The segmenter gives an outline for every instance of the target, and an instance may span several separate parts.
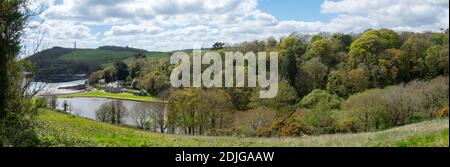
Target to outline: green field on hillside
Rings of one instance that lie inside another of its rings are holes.
[[[151,60],[156,60],[164,58],[168,58],[171,54],[170,52],[150,52],[146,54],[146,57]]]
[[[283,147],[287,146],[298,147],[308,146],[315,147],[322,147],[326,146],[339,147],[345,146],[366,147],[372,146],[381,147],[387,146],[392,147],[428,146],[449,147],[449,122],[448,118],[442,119],[438,119],[377,132],[350,134],[340,134],[313,136],[309,136],[293,138],[256,138],[234,137],[213,137],[195,136],[175,135],[154,133],[123,127],[112,125],[70,115],[47,110],[42,112],[39,117],[41,125],[38,130],[39,138],[44,142],[44,146],[115,146],[126,147],[124,146],[139,147],[154,146],[159,147],[166,146],[171,147],[192,146],[207,147],[211,146],[216,147],[238,146],[251,147],[259,146],[264,147],[279,146]]]
[[[72,94],[59,96],[57,97],[64,98],[84,97],[93,97],[108,98],[115,99],[130,100],[135,101],[154,102],[159,102],[160,100],[154,97],[150,96],[139,96],[133,95],[133,94],[128,92],[120,93],[110,93],[106,92],[103,90],[95,90],[97,91],[92,91],[75,94]]]
[[[77,49],[67,54],[63,55],[58,59],[66,61],[88,62],[89,62],[101,64],[106,64],[124,60],[136,54],[136,53],[131,52],[127,51],[116,51],[97,49]]]

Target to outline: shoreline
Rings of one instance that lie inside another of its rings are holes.
[[[64,94],[56,95],[57,98],[104,98],[108,99],[123,100],[138,102],[158,103],[167,103],[166,101],[158,100],[143,100],[127,98],[116,97],[96,95],[81,95],[83,93],[91,92],[93,91],[84,91],[82,92],[76,93]],[[81,94],[79,95],[77,94]]]

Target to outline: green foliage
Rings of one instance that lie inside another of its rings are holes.
[[[269,37],[266,41],[267,47],[272,48],[274,48],[278,46],[278,41],[273,37]]]
[[[250,108],[251,98],[254,91],[253,89],[247,88],[227,88],[226,90],[229,95],[231,96],[231,100],[233,104],[237,110],[247,110]]]
[[[319,58],[314,58],[305,62],[301,65],[301,69],[310,75],[313,83],[313,86],[311,86],[315,89],[321,89],[325,88],[327,80],[328,70],[327,66],[326,66],[320,62]]]
[[[344,110],[346,110],[346,117],[350,119],[352,123],[352,125],[356,128],[364,131],[377,130],[385,127],[386,125],[384,124],[386,112],[382,103],[382,94],[382,90],[378,89],[373,89],[352,96],[345,102],[344,106]]]
[[[419,34],[414,34],[408,38],[402,46],[401,49],[406,52],[407,56],[405,65],[407,66],[405,71],[402,71],[402,76],[404,76],[403,80],[408,81],[412,80],[416,78],[424,78],[426,75],[427,71],[425,63],[425,59],[427,50],[432,44],[427,38]]]
[[[409,138],[406,140],[399,141],[395,143],[395,146],[400,147],[447,147],[449,144],[449,130],[447,127],[447,129],[440,131],[442,132],[430,134],[422,136],[416,136]]]
[[[33,96],[26,93],[27,86],[24,81],[29,81],[34,73],[32,65],[27,61],[20,61],[19,56],[21,49],[22,34],[24,34],[24,30],[32,16],[32,12],[28,6],[30,1],[24,0],[9,0],[0,2],[0,79],[0,147],[18,147],[35,146],[40,143],[35,132],[35,127],[36,123],[34,119],[38,111]],[[31,76],[24,76],[24,70],[30,71]]]
[[[123,63],[125,62],[120,61],[118,63],[117,61],[114,65],[115,72],[114,73],[117,80],[119,80],[123,81],[127,78],[129,74],[129,70],[127,64]]]
[[[362,68],[352,70],[348,71],[344,69],[340,69],[335,71],[330,72],[327,83],[327,91],[333,94],[335,94],[341,97],[347,97],[350,95],[366,90],[369,86],[369,81],[366,75],[365,74],[365,70]]]
[[[315,105],[313,109],[304,112],[304,114],[301,118],[301,122],[303,126],[306,130],[308,134],[317,134],[330,133],[334,132],[334,128],[336,127],[336,119],[334,115],[334,112],[331,107],[326,100],[321,100]]]
[[[308,95],[303,98],[300,102],[300,106],[311,109],[314,108],[315,108],[319,105],[324,105],[330,108],[331,109],[339,109],[341,105],[342,101],[342,100],[339,96],[330,94],[323,90],[318,89],[314,90]]]
[[[435,113],[446,105],[448,105],[448,77],[439,77],[429,81],[415,81],[408,84],[390,87],[383,89],[373,89],[353,95],[342,105],[345,112],[345,116],[350,122],[350,126],[362,131],[368,131],[382,129],[428,119],[435,117]]]
[[[425,64],[428,70],[428,75],[431,79],[431,77],[435,77],[440,74],[448,74],[448,63],[449,65],[448,58],[448,48],[443,46],[438,45],[434,45],[427,49],[426,54],[425,60]]]
[[[96,119],[102,122],[105,122],[113,124],[117,124],[119,125],[123,123],[123,120],[127,114],[128,113],[127,108],[126,108],[121,100],[113,100],[113,101],[101,105],[100,107],[96,112]]]
[[[317,34],[318,35],[314,35],[311,37],[311,41],[309,42],[314,43],[317,41],[322,40],[326,40],[324,36]]]
[[[377,64],[376,62],[378,58],[377,55],[382,52],[386,49],[391,48],[395,48],[399,47],[399,38],[398,34],[391,30],[383,29],[381,30],[370,30],[366,32],[359,38],[352,43],[349,54],[349,62],[352,67],[356,67],[358,64],[362,63],[368,65],[372,63]]]
[[[192,135],[202,135],[208,132],[215,133],[215,130],[225,128],[231,124],[232,120],[229,114],[234,111],[230,98],[224,91],[218,90],[212,90],[204,91],[200,89],[191,88],[191,89],[178,90],[171,94],[168,101],[168,105],[169,107],[167,124],[170,132],[174,133],[177,128],[181,129],[185,134]]]
[[[288,84],[285,80],[280,80],[282,81],[279,81],[278,89],[278,93],[276,97],[268,99],[263,99],[259,98],[259,91],[255,91],[252,97],[252,102],[251,106],[255,107],[260,106],[265,106],[274,110],[278,113],[275,114],[279,117],[292,115],[291,114],[296,111],[295,110],[295,102],[296,104],[298,98],[295,89]]]
[[[337,44],[337,50],[343,52],[348,52],[349,48],[353,41],[353,37],[351,35],[340,33],[336,33],[332,35],[331,41]]]
[[[317,58],[322,62],[328,66],[332,66],[337,63],[336,62],[335,57],[336,59],[335,52],[336,54],[335,48],[332,47],[332,43],[329,41],[325,39],[319,39],[321,40],[317,40],[313,43],[311,45],[306,53],[304,58],[307,60],[314,59],[312,58]]]
[[[144,76],[144,77],[140,84],[141,84],[141,87],[145,89],[152,95],[156,96],[160,93],[169,88],[171,87],[169,78],[165,75],[163,75],[158,72],[153,72]]]
[[[282,40],[282,42],[280,44],[280,48],[283,49],[288,50],[286,49],[298,47],[300,44],[299,38],[298,37],[294,35],[290,35],[290,36]]]

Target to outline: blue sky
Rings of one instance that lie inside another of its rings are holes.
[[[258,2],[258,7],[264,12],[266,12],[274,16],[280,20],[291,20],[314,21],[328,21],[335,15],[331,14],[321,14],[320,9],[321,4],[323,4],[324,0],[262,0]]]
[[[91,48],[106,45],[128,46],[152,50],[166,51],[192,48],[192,44],[200,44],[205,47],[209,47],[215,42],[220,41],[232,45],[240,42],[256,40],[264,40],[270,37],[279,38],[293,33],[308,34],[327,32],[359,33],[369,29],[389,28],[398,31],[437,31],[441,28],[449,28],[449,0],[318,0],[178,0],[116,0],[112,1],[88,0],[44,0],[48,7],[41,16],[46,18],[46,22],[39,28],[46,31],[41,50],[54,46],[71,47],[76,40],[78,47]],[[28,30],[24,38],[26,45],[32,45],[34,30]]]

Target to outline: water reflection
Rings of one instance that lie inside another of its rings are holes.
[[[100,107],[103,104],[108,103],[114,100],[115,99],[99,98],[85,98],[82,97],[78,98],[58,98],[57,101],[57,109],[62,110],[64,109],[63,105],[65,100],[69,103],[68,109],[71,114],[91,119],[95,120],[96,118],[96,112]],[[147,102],[141,102],[125,100],[118,100],[123,102],[124,107],[129,111],[131,111],[132,110],[134,106],[138,105],[141,103],[149,103]],[[124,124],[135,126],[135,122],[134,121],[130,116],[126,116],[123,120]]]

